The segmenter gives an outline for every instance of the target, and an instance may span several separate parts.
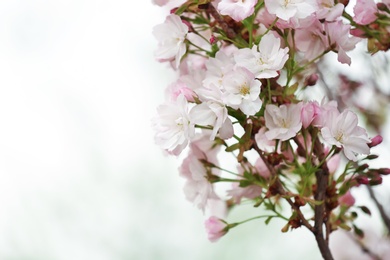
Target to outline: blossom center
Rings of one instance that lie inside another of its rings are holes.
[[[239,93],[244,96],[249,94],[250,92],[250,90],[247,84],[244,84],[240,86],[239,89]]]

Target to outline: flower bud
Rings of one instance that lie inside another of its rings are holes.
[[[382,175],[386,175],[390,174],[390,168],[380,168],[379,170],[378,168],[378,173]]]
[[[355,203],[355,199],[352,195],[350,191],[347,192],[347,193],[339,197],[338,200],[339,204],[342,205],[349,207],[353,206]]]
[[[317,82],[319,78],[318,74],[311,74],[310,76],[305,79],[305,85],[308,86],[314,86]]]
[[[390,11],[386,4],[384,3],[378,3],[376,4],[378,9],[378,10],[388,12]]]
[[[371,143],[368,143],[368,146],[371,147],[369,148],[374,147],[380,144],[381,142],[382,144],[383,138],[381,135],[378,135],[376,136],[371,139]]]
[[[370,186],[373,186],[381,184],[383,180],[381,176],[380,177],[379,175],[375,177],[370,180],[369,183]]]
[[[210,40],[210,44],[215,44],[217,40],[217,38],[213,35],[211,36],[209,42]]]
[[[351,29],[350,32],[350,34],[356,37],[363,38],[368,36],[366,34],[363,30],[356,28],[355,29]]]
[[[208,235],[208,239],[212,242],[215,242],[221,238],[221,237],[227,233],[229,228],[227,224],[220,219],[214,216],[210,216],[205,222],[205,227]]]
[[[360,184],[366,185],[369,184],[369,179],[367,177],[363,176],[358,176],[354,179]]]

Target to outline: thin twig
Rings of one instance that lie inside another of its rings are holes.
[[[390,219],[388,215],[386,213],[384,208],[380,202],[377,199],[371,186],[368,185],[366,186],[368,190],[370,195],[378,209],[382,219],[387,229],[388,237],[390,233]]]

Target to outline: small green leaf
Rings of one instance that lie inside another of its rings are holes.
[[[364,236],[364,231],[359,228],[355,225],[353,225],[353,227],[355,234],[361,238],[365,237]]]
[[[358,207],[365,213],[366,213],[366,214],[371,216],[371,211],[367,208],[369,207],[363,206]]]
[[[297,81],[296,83],[287,88],[286,93],[287,95],[291,95],[295,94],[296,90],[297,90],[299,85]]]
[[[253,184],[251,181],[245,180],[241,180],[239,183],[239,187],[244,188],[249,186]]]

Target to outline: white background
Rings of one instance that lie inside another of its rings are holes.
[[[1,0],[0,5],[0,259],[67,259],[71,260],[94,259],[202,259],[320,259],[312,235],[302,229],[286,234],[280,234],[281,223],[276,221],[265,227],[260,220],[238,227],[217,243],[212,244],[207,239],[203,226],[204,216],[183,198],[182,184],[177,171],[179,162],[170,157],[166,157],[154,143],[150,120],[154,115],[157,105],[162,102],[164,89],[175,77],[165,64],[157,63],[152,56],[157,44],[151,33],[153,26],[163,22],[167,11],[151,4],[148,0],[137,1],[123,0],[35,0]],[[252,208],[248,207],[232,215],[239,221],[246,214],[255,214]]]

